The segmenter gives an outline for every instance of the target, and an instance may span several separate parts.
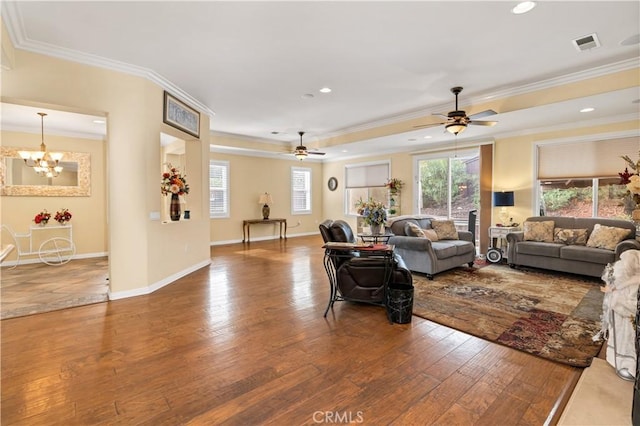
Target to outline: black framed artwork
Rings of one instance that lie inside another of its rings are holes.
[[[163,122],[169,125],[193,136],[199,139],[200,125],[200,113],[197,111],[165,91],[164,94],[164,101]]]

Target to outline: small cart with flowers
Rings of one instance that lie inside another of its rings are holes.
[[[50,218],[51,214],[46,211],[40,212],[34,219],[35,225],[31,225],[28,233],[15,233],[12,228],[5,224],[2,225],[2,231],[7,233],[13,241],[17,254],[17,259],[14,267],[19,265],[22,257],[38,255],[39,259],[44,263],[51,265],[60,265],[65,264],[73,258],[76,252],[76,248],[73,239],[73,230],[72,226],[69,222],[72,216],[70,212],[66,209],[56,212],[55,219],[58,223],[54,225],[47,225]]]

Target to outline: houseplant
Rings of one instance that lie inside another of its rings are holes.
[[[361,198],[356,204],[358,214],[363,217],[364,223],[370,226],[372,234],[381,234],[382,226],[387,219],[387,211],[385,206],[380,202],[376,201],[372,198],[365,202]]]
[[[625,206],[625,210],[631,213],[633,221],[640,221],[640,151],[638,162],[634,162],[630,157],[625,155],[621,157],[627,164],[623,173],[618,173],[621,179],[620,184],[627,186],[627,192],[624,199]],[[630,167],[633,172],[632,173],[628,172]]]
[[[403,185],[403,181],[397,178],[390,178],[385,185],[388,190],[393,194],[397,193],[398,192],[402,189]]]
[[[186,176],[181,175],[178,169],[174,167],[169,163],[167,164],[169,171],[163,173],[161,183],[161,194],[166,195],[171,194],[170,217],[172,221],[176,221],[180,219],[181,210],[179,196],[189,193],[189,186],[186,180]]]

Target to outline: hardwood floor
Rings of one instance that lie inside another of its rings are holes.
[[[320,236],[212,247],[212,264],[150,295],[2,320],[1,425],[102,424],[192,425],[213,424],[295,424],[344,423],[416,425],[480,425],[553,424],[582,370],[556,363],[500,346],[414,316],[410,324],[389,324],[383,307],[339,302],[325,320],[322,315],[330,293],[323,265]]]

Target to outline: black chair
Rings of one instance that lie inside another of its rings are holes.
[[[368,256],[366,252],[355,250],[329,250],[325,251],[325,265],[330,282],[332,294],[326,313],[336,300],[345,300],[355,302],[363,302],[377,304],[384,304],[386,287],[389,282],[412,285],[412,276],[401,257],[396,255],[388,257],[377,255]],[[319,229],[325,243],[331,242],[356,243],[356,239],[350,226],[347,222],[340,220],[333,221],[327,220],[319,224]]]

